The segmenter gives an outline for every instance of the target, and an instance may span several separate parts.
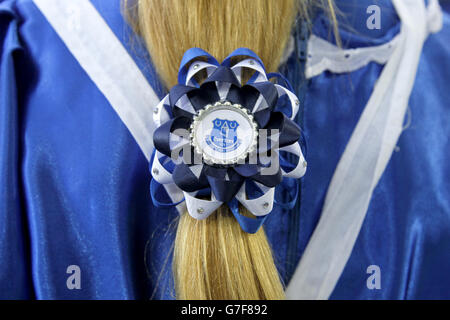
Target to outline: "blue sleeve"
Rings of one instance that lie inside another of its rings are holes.
[[[20,161],[20,146],[18,100],[18,90],[16,86],[16,73],[15,69],[17,57],[23,52],[19,42],[17,30],[18,26],[18,19],[13,10],[14,2],[9,0],[0,0],[0,299],[22,299],[31,298],[32,294],[30,276],[28,271],[29,267],[26,238],[27,231],[25,215],[21,206]]]

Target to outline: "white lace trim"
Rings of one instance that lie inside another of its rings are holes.
[[[397,45],[399,39],[398,35],[389,42],[382,45],[370,47],[344,50],[323,39],[316,36],[312,35],[308,42],[308,50],[307,61],[305,69],[305,74],[306,78],[311,78],[318,75],[327,70],[336,73],[344,73],[354,71],[366,65],[370,62],[374,61],[380,64],[385,64],[392,54]]]

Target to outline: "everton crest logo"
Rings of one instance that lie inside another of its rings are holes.
[[[197,154],[201,155],[204,161],[209,164],[227,165],[237,163],[247,157],[257,146],[257,126],[252,116],[249,111],[238,104],[232,104],[229,102],[216,102],[218,103],[208,105],[194,116],[190,131],[191,144]]]
[[[212,148],[216,151],[224,153],[236,150],[242,142],[237,136],[236,130],[239,125],[237,121],[233,120],[221,119],[217,118],[212,121],[213,123],[213,127],[211,131],[211,134],[206,136],[206,143]]]

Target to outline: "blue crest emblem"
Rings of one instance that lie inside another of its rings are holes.
[[[211,134],[206,136],[206,141],[209,146],[216,151],[224,153],[232,151],[237,149],[241,143],[241,139],[238,139],[236,130],[239,125],[237,121],[233,120],[229,120],[216,118],[213,122],[213,127],[211,131]]]

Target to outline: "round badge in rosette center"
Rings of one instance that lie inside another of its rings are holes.
[[[194,118],[191,127],[191,142],[197,154],[201,155],[206,163],[220,165],[228,165],[240,163],[246,159],[249,154],[255,150],[257,143],[257,126],[250,112],[245,108],[238,104],[233,104],[229,102],[218,102],[216,103],[207,105],[204,109],[200,110]]]

